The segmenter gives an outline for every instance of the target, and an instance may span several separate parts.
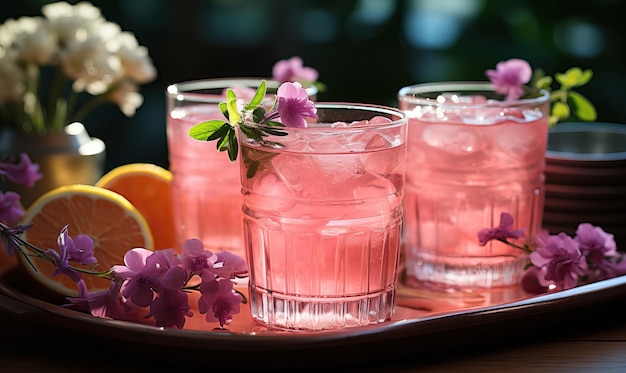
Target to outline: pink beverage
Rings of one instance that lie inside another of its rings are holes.
[[[242,153],[240,157],[246,243],[250,273],[249,282],[251,311],[254,319],[267,326],[290,330],[323,330],[375,324],[389,320],[394,308],[401,242],[401,226],[406,147],[406,116],[397,109],[357,104],[317,104],[319,123],[310,123],[308,128],[281,128],[287,136],[271,136],[267,140],[281,144],[276,146],[256,142],[239,131]],[[390,118],[379,124],[377,116]],[[331,125],[339,120],[345,123]]]
[[[494,94],[490,84],[453,82],[415,85],[399,90],[399,107],[409,115],[409,138],[408,142],[404,228],[406,273],[408,282],[430,288],[449,291],[499,287],[519,284],[528,258],[523,251],[494,240],[481,247],[477,235],[480,229],[498,226],[501,213],[508,212],[513,216],[516,229],[526,229],[527,237],[532,239],[541,226],[544,198],[544,171],[548,132],[549,94],[543,91],[541,97],[504,102],[490,99]]]
[[[238,163],[230,161],[226,153],[217,151],[215,142],[204,142],[193,139],[188,135],[189,129],[197,123],[212,119],[225,119],[218,107],[218,103],[225,100],[223,93],[226,88],[252,87],[252,95],[262,79],[211,79],[180,83],[169,86],[167,90],[168,113],[167,120],[167,133],[170,169],[173,174],[172,185],[172,201],[176,234],[178,245],[177,250],[182,250],[182,244],[188,238],[198,238],[203,242],[206,248],[214,251],[227,250],[245,258],[243,231],[242,197],[240,192],[239,167]],[[268,91],[278,88],[278,82],[268,81]]]

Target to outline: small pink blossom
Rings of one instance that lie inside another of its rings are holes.
[[[520,59],[509,59],[509,60],[499,62],[496,66],[496,70],[486,70],[486,74],[493,84],[495,92],[507,95],[507,100],[516,100],[523,94],[523,85],[529,82],[532,76],[532,70],[527,61]]]
[[[22,219],[24,215],[24,211],[20,203],[20,195],[14,192],[10,191],[3,193],[0,190],[0,221],[7,225],[12,226],[18,223]]]
[[[299,82],[286,82],[279,87],[277,93],[277,108],[281,123],[287,127],[306,128],[307,124],[306,117],[313,118],[317,118],[317,110],[313,101],[310,100],[308,94]]]
[[[280,60],[276,62],[272,69],[273,79],[282,82],[291,82],[300,81],[313,82],[317,81],[319,73],[316,69],[304,66],[302,58],[295,56],[288,59]]]
[[[586,273],[587,265],[585,257],[581,253],[578,243],[572,238],[563,232],[556,235],[546,235],[545,232],[537,235],[537,249],[530,254],[531,262],[541,270],[545,270],[544,280],[553,282],[559,290],[574,288],[577,284],[578,278]]]
[[[623,274],[625,269],[621,261],[613,235],[606,232],[601,228],[588,223],[581,223],[578,227],[574,238],[579,245],[581,252],[587,258],[589,281],[595,281],[610,278]]]
[[[122,286],[121,291],[123,296],[129,299],[136,305],[142,307],[146,307],[151,304],[154,295],[153,291],[159,288],[159,280],[162,273],[161,268],[159,268],[153,259],[149,264],[148,259],[156,252],[141,248],[135,248],[127,252],[124,257],[125,266],[119,265],[113,266],[113,271],[121,278],[125,280]]]
[[[29,157],[26,153],[21,153],[19,162],[15,163],[12,156],[6,157],[0,163],[0,176],[4,176],[11,182],[28,187],[34,186],[35,182],[42,178],[43,174],[39,173],[39,165],[32,163]]]
[[[214,267],[215,263],[218,259],[218,256],[209,251],[204,249],[203,243],[199,240],[194,238],[186,240],[183,244],[183,256],[181,260],[183,268],[190,271],[195,274],[199,275],[204,280],[209,281],[215,279]]]
[[[181,329],[184,327],[185,321],[185,317],[190,317],[194,315],[190,310],[187,293],[181,290],[162,289],[150,306],[150,311],[147,317],[152,316],[155,320],[156,326],[161,327],[175,327]]]
[[[240,305],[242,301],[241,295],[233,291],[233,283],[228,280],[216,280],[202,283],[200,287],[201,296],[198,303],[200,314],[206,314],[206,322],[212,322],[219,321],[221,327],[231,322],[233,315],[240,312]]]
[[[517,229],[519,230],[512,229],[514,220],[511,214],[503,212],[500,217],[500,223],[498,227],[481,229],[478,233],[478,237],[480,244],[484,246],[488,242],[492,240],[498,240],[502,241],[507,239],[512,238],[516,239],[524,236],[524,229]]]
[[[63,306],[69,307],[70,306],[82,308],[90,311],[93,316],[121,320],[128,320],[131,309],[129,305],[125,304],[120,296],[120,284],[112,280],[108,290],[99,292],[89,293],[85,282],[81,279],[77,284],[79,293],[78,297],[69,297],[66,299],[71,303]]]
[[[247,263],[245,259],[242,258],[237,255],[227,251],[222,251],[217,253],[217,260],[213,268],[213,272],[222,278],[227,279],[232,279],[246,275],[248,271]]]

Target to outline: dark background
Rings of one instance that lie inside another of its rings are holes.
[[[626,34],[625,2],[617,0],[505,0],[157,0],[92,0],[92,4],[100,8],[107,20],[118,23],[124,31],[133,32],[141,45],[146,46],[158,72],[157,81],[140,87],[145,100],[134,117],[126,118],[115,106],[102,106],[90,114],[84,121],[91,135],[103,139],[107,145],[107,169],[126,163],[149,162],[168,167],[165,131],[165,89],[167,85],[186,80],[233,76],[269,77],[275,61],[293,56],[301,56],[307,66],[316,67],[328,89],[319,95],[319,101],[355,101],[395,105],[397,90],[406,85],[430,81],[453,80],[485,80],[484,69],[493,68],[498,61],[514,57],[527,59],[534,68],[542,67],[547,73],[563,72],[571,66],[594,69],[594,79],[578,91],[595,102],[600,122],[626,123],[626,96],[623,89],[626,84],[626,59],[623,39]],[[42,5],[52,1],[20,0],[0,3],[0,21],[21,16],[40,16]]]

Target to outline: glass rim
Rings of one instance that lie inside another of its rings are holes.
[[[414,96],[417,94],[439,92],[457,92],[461,93],[470,91],[477,92],[494,92],[493,85],[491,82],[479,81],[451,81],[447,82],[432,82],[415,84],[403,87],[397,91],[398,100],[415,104],[426,104],[431,106],[460,107],[489,107],[516,106],[538,104],[543,104],[550,101],[550,93],[543,89],[539,91],[541,95],[537,97],[524,98],[513,100],[490,100],[485,103],[474,104],[470,103],[437,102],[436,99],[420,97]],[[531,87],[524,86],[525,90]]]
[[[225,77],[223,78],[214,78],[191,80],[174,83],[167,86],[166,91],[167,97],[179,101],[189,101],[210,103],[214,103],[224,101],[223,98],[216,99],[217,93],[213,94],[197,92],[194,91],[217,89],[224,89],[236,86],[242,86],[255,89],[260,85],[261,81],[265,80],[268,89],[276,90],[283,82],[268,78],[259,77],[255,78],[251,77]],[[314,96],[319,93],[315,84],[305,88],[309,96]]]
[[[327,121],[312,123],[308,123],[307,127],[303,128],[297,127],[279,127],[260,124],[253,122],[246,122],[247,126],[265,128],[278,129],[288,132],[330,132],[353,131],[361,131],[365,129],[383,129],[405,125],[408,121],[408,114],[400,109],[395,107],[376,104],[349,102],[315,102],[315,106],[318,110],[323,109],[355,109],[363,111],[375,112],[383,114],[387,114],[391,122],[376,124],[371,124],[357,125],[346,127],[331,127],[327,125],[336,121]]]

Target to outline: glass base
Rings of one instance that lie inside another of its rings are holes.
[[[256,321],[269,327],[292,331],[316,331],[330,329],[337,329],[375,324],[390,320],[394,310],[396,291],[395,286],[391,286],[385,291],[362,295],[343,297],[316,297],[291,295],[274,292],[250,285],[250,303],[252,315]]]
[[[529,258],[525,255],[519,256],[475,257],[459,257],[437,256],[425,253],[420,253],[407,259],[405,264],[407,281],[413,284],[417,283],[422,287],[438,291],[452,292],[503,287],[519,285]]]

